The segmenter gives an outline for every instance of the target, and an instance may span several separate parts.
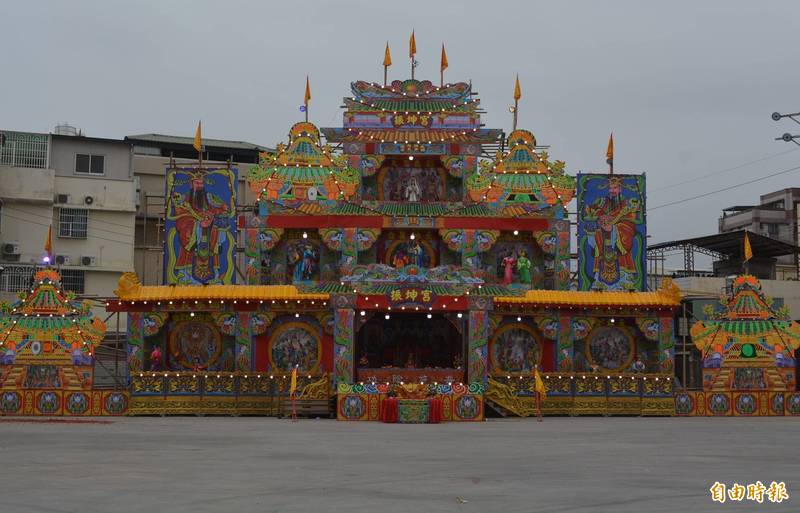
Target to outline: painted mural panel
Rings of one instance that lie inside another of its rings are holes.
[[[578,174],[578,216],[579,290],[644,290],[646,282],[646,264],[645,176],[639,175]]]
[[[166,236],[164,263],[166,284],[229,284],[235,282],[234,261],[237,226],[235,209],[236,199],[237,168],[209,168],[201,169],[188,167],[167,169],[166,190],[167,212],[165,228]]]

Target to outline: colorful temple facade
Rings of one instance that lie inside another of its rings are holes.
[[[124,274],[107,311],[128,314],[126,353],[129,389],[124,410],[131,414],[290,414],[333,414],[342,421],[380,420],[392,403],[398,421],[481,421],[489,410],[498,415],[675,415],[674,324],[681,291],[667,279],[657,291],[646,291],[645,175],[566,172],[565,162],[552,158],[530,131],[515,128],[510,134],[482,126],[480,101],[468,82],[437,85],[413,79],[385,84],[356,81],[344,101],[343,126],[321,129],[306,120],[290,127],[288,139],[243,174],[258,199],[254,205],[239,205],[236,195],[237,168],[171,165],[166,172],[165,284],[145,287],[133,273]],[[740,400],[729,392],[757,366],[776,414],[779,400],[800,401],[786,368],[796,326],[778,317],[746,276],[736,289],[745,307],[695,329],[695,342],[712,348],[707,373],[708,392],[726,390],[728,404]],[[75,320],[86,343],[65,332],[49,333],[32,320],[26,294],[19,305],[4,310],[6,338],[1,390],[14,390],[5,413],[32,412],[42,394],[25,388],[27,375],[40,375],[22,355],[33,347],[27,340],[52,341],[46,354],[62,354],[58,375],[48,386],[68,405],[77,391],[87,396],[89,411],[110,411],[107,395],[93,391],[84,363],[101,337],[99,321],[87,324],[86,311],[57,295],[53,313]],[[705,413],[705,392],[678,394],[678,413]],[[54,288],[58,278],[50,270],[31,294]],[[534,374],[538,369],[548,391],[545,399],[537,402]],[[777,331],[761,338],[741,321]],[[297,369],[296,401],[290,400],[291,370]],[[714,337],[722,329],[733,345]],[[567,210],[578,214],[571,224]]]
[[[413,79],[381,85],[357,80],[345,99],[342,127],[320,129],[306,121],[291,127],[288,140],[246,172],[246,180],[259,199],[250,214],[230,218],[236,203],[230,170],[170,169],[168,173],[168,241],[165,276],[184,277],[162,286],[141,286],[135,276],[125,275],[108,311],[129,311],[128,355],[132,413],[272,413],[285,411],[290,370],[299,369],[298,398],[303,408],[337,398],[336,417],[345,420],[377,420],[386,397],[398,397],[411,409],[399,416],[410,420],[428,414],[415,402],[432,396],[441,400],[443,420],[481,421],[488,406],[502,414],[527,415],[534,413],[533,372],[538,368],[549,386],[541,411],[556,414],[636,414],[669,415],[673,413],[673,313],[680,300],[678,289],[668,283],[660,291],[644,292],[644,177],[640,175],[567,174],[564,162],[552,159],[530,131],[483,128],[479,100],[468,83],[437,85]],[[579,197],[580,290],[571,290],[569,204]],[[224,246],[237,232],[247,260],[235,283],[233,255]]]

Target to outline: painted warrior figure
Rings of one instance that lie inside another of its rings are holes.
[[[186,195],[174,194],[172,214],[180,242],[175,265],[176,270],[182,270],[202,282],[218,277],[219,267],[219,249],[222,242],[221,234],[226,228],[222,228],[214,221],[228,212],[228,207],[219,197],[206,191],[204,174],[193,174],[191,178],[190,189]]]
[[[636,272],[633,250],[639,207],[639,202],[635,199],[627,199],[622,196],[623,182],[623,177],[610,176],[608,184],[608,195],[586,208],[586,218],[597,217],[597,228],[594,233],[594,238],[590,242],[594,248],[594,261],[593,270],[595,281],[600,281],[607,284],[614,284],[624,279],[628,276],[634,276]]]

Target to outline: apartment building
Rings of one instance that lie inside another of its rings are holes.
[[[745,230],[795,245],[800,241],[798,234],[798,210],[797,206],[800,201],[800,188],[787,188],[760,196],[759,205],[738,205],[724,209],[719,220],[719,233],[741,230]],[[779,279],[797,278],[797,263],[794,256],[789,255],[777,258],[776,274]]]
[[[127,141],[83,136],[71,127],[59,126],[55,133],[34,133],[0,130],[0,265],[4,269],[0,278],[0,299],[12,299],[17,291],[28,286],[36,266],[42,265],[45,254],[44,245],[48,231],[52,225],[52,240],[53,264],[60,269],[65,287],[82,297],[98,299],[97,315],[105,317],[102,299],[113,295],[120,274],[133,269],[133,248],[136,209],[131,146]]]

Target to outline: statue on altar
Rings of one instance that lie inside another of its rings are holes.
[[[413,176],[406,187],[405,192],[405,199],[409,202],[419,202],[421,194],[421,189],[418,180],[416,176]]]

